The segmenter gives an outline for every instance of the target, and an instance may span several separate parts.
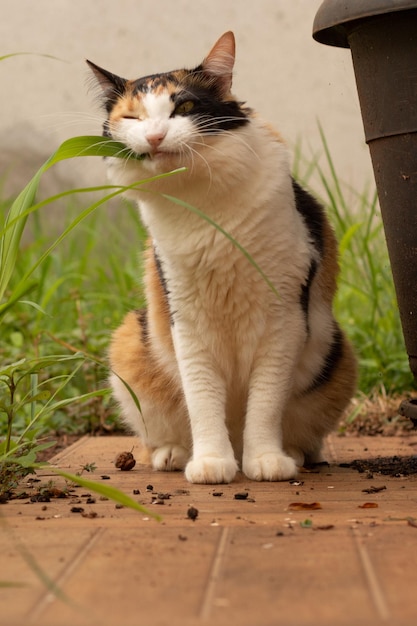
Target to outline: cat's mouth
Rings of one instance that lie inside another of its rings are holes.
[[[170,151],[160,150],[154,150],[156,151],[151,151],[146,154],[146,156],[152,160],[160,160],[164,158],[170,158],[178,156],[178,153]]]

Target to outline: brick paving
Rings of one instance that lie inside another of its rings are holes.
[[[254,483],[240,475],[231,485],[190,485],[180,473],[154,473],[148,466],[139,464],[130,472],[122,472],[114,467],[115,454],[138,445],[133,437],[83,438],[56,456],[52,462],[66,471],[76,472],[87,463],[96,463],[96,472],[86,476],[103,484],[102,474],[110,477],[105,483],[119,488],[163,518],[159,522],[146,514],[116,505],[78,487],[70,498],[54,499],[47,503],[14,500],[0,507],[2,526],[0,535],[1,579],[14,585],[0,587],[0,623],[4,626],[202,626],[206,625],[277,626],[372,626],[382,624],[413,626],[417,623],[416,571],[417,567],[417,475],[395,477],[359,472],[340,463],[381,456],[417,454],[417,434],[398,437],[329,437],[326,451],[329,465],[312,472],[301,472],[296,482]],[[38,475],[44,483],[52,478],[57,486],[65,484],[45,470]],[[198,510],[198,517],[193,521],[186,513],[191,506]],[[84,509],[83,514],[70,511],[75,505]]]

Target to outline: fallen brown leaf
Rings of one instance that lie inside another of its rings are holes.
[[[322,508],[321,504],[318,502],[307,503],[301,502],[296,502],[289,504],[288,508],[291,510],[295,511],[312,510],[317,510]]]
[[[361,505],[358,506],[358,508],[367,509],[374,508],[378,508],[378,503],[372,502],[366,502]]]

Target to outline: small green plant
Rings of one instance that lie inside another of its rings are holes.
[[[97,467],[95,463],[93,462],[91,463],[85,463],[85,464],[81,466],[81,470],[78,473],[77,471],[77,476],[80,476],[84,473],[82,472],[93,473],[96,471]]]
[[[6,436],[0,443],[0,499],[6,499],[21,478],[32,472],[39,453],[52,445],[51,441],[43,441],[41,435],[41,425],[47,416],[74,402],[83,402],[90,398],[108,394],[108,389],[99,389],[81,396],[58,399],[61,392],[83,365],[84,359],[83,355],[72,355],[68,356],[56,355],[49,357],[42,357],[30,360],[24,359],[6,366],[0,369],[0,412],[6,416]],[[40,381],[39,376],[46,369],[69,365],[73,369],[67,374],[57,374]]]

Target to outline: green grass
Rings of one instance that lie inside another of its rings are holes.
[[[6,312],[2,321],[2,336],[6,339],[0,343],[0,363],[12,363],[24,357],[30,359],[56,355],[70,355],[78,352],[88,357],[61,393],[61,397],[74,397],[91,392],[105,385],[107,368],[98,362],[105,361],[110,333],[134,302],[141,305],[140,272],[139,255],[145,236],[135,208],[123,202],[116,212],[122,213],[125,226],[121,231],[113,227],[111,209],[104,207],[87,218],[66,241],[49,254],[33,275],[33,285],[28,296],[36,308],[26,300],[18,302]],[[42,422],[42,431],[55,430],[69,432],[95,431],[104,420],[110,428],[114,422],[114,413],[109,407],[109,399],[104,396],[57,410]],[[22,246],[16,262],[14,274],[10,284],[10,292],[24,278],[27,268],[33,266],[49,246],[48,221],[35,214],[28,220],[27,228],[32,234],[30,242]],[[52,375],[72,374],[74,364],[60,362],[40,373],[41,381],[45,376],[45,386],[53,389],[56,383],[51,380]],[[65,212],[67,223],[71,224],[80,212],[80,204],[73,201]],[[14,428],[19,433],[29,420],[28,411],[23,411],[16,417]],[[20,397],[28,392],[30,381],[25,380],[18,391]],[[131,247],[125,244],[129,232]],[[108,254],[108,241],[111,240],[111,254]]]

